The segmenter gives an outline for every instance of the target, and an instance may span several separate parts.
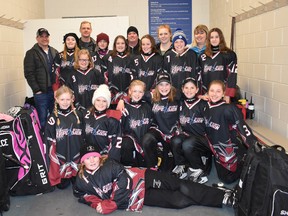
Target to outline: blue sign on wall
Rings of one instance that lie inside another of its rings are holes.
[[[167,24],[171,26],[172,35],[177,28],[181,28],[187,36],[188,43],[192,43],[192,0],[149,0],[149,32],[158,42],[157,34],[157,30],[158,26],[162,24]]]

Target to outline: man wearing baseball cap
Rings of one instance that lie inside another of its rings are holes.
[[[52,85],[55,81],[53,77],[54,59],[58,52],[55,48],[49,46],[49,37],[50,35],[47,29],[43,28],[39,28],[36,33],[36,41],[37,41],[31,49],[27,51],[24,60],[24,74],[27,81],[33,92],[36,110],[37,110],[40,121],[41,127],[42,132],[45,126],[48,114],[53,111],[54,103],[54,94],[52,89]]]

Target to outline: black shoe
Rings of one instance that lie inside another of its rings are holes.
[[[61,183],[57,184],[56,186],[57,188],[62,190],[67,188],[70,184],[70,179],[61,179]]]
[[[222,203],[227,206],[230,207],[236,208],[237,206],[237,201],[236,192],[233,190],[229,190],[231,191],[226,190],[224,196],[223,201]]]

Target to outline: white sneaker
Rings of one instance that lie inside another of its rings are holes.
[[[186,166],[184,165],[176,165],[174,169],[173,168],[172,173],[176,175],[179,179],[183,179],[187,177],[186,168]]]
[[[206,176],[204,176],[204,171],[201,169],[194,169],[190,167],[189,166],[187,173],[189,181],[190,180],[194,182],[196,182],[202,184],[206,183],[208,181],[208,177]]]

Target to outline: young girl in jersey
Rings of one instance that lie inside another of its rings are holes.
[[[74,97],[72,91],[67,86],[63,85],[55,93],[55,105],[53,113],[49,117],[45,129],[45,140],[47,147],[49,155],[49,171],[48,175],[51,185],[54,186],[56,185],[59,189],[63,189],[67,187],[77,174],[78,168],[77,166],[80,161],[79,153],[80,149],[84,142],[84,136],[82,116],[80,112],[74,107],[73,103]]]
[[[157,32],[158,38],[160,42],[156,45],[156,48],[161,56],[164,56],[166,52],[172,49],[172,32],[170,26],[166,24],[163,24],[158,27]]]
[[[67,79],[71,74],[73,70],[75,60],[77,57],[79,50],[79,40],[78,36],[74,33],[66,33],[63,38],[64,46],[64,50],[58,54],[55,58],[56,74],[56,78],[57,88],[53,89],[56,90],[61,85],[65,84]]]
[[[157,77],[155,91],[153,92],[152,105],[152,111],[154,115],[154,121],[152,126],[148,132],[144,135],[142,143],[143,144],[144,156],[147,167],[158,168],[158,143],[161,143],[163,148],[163,160],[161,166],[161,170],[168,170],[173,168],[173,161],[168,161],[172,157],[168,157],[171,150],[170,141],[173,136],[178,134],[179,130],[178,124],[179,114],[179,102],[180,96],[176,95],[176,89],[172,86],[171,82],[171,78],[169,74],[164,72],[160,72]]]
[[[144,156],[142,140],[144,135],[150,127],[152,122],[152,114],[151,105],[146,102],[142,100],[145,90],[145,83],[139,80],[133,80],[129,87],[129,93],[130,101],[125,102],[125,108],[122,112],[122,117],[121,122],[123,130],[123,137],[121,149],[121,163],[126,166],[141,167],[145,166],[144,159],[143,154]]]
[[[187,47],[187,41],[186,36],[181,29],[177,29],[173,35],[172,40],[173,45],[173,49],[167,52],[164,56],[163,69],[168,72],[171,76],[172,80],[172,84],[177,90],[181,91],[182,82],[186,77],[191,77],[198,81],[200,73],[200,68],[198,63],[197,54],[192,50]]]
[[[147,91],[151,91],[155,88],[156,84],[156,82],[155,84],[157,74],[161,71],[162,67],[163,60],[162,56],[160,56],[155,47],[155,41],[153,37],[151,35],[147,34],[148,35],[144,35],[141,39],[141,42],[140,55],[137,55],[134,59],[133,69],[134,78],[143,81],[146,85],[146,89]]]
[[[95,209],[97,213],[104,214],[108,214],[113,212],[118,209],[125,209],[129,211],[134,211],[141,212],[143,205],[180,209],[193,205],[200,205],[214,207],[220,207],[224,204],[231,206],[234,204],[234,193],[229,190],[225,191],[220,189],[198,184],[190,181],[180,180],[165,172],[157,172],[152,170],[146,169],[133,168],[125,169],[124,166],[109,158],[104,160],[98,152],[96,152],[93,146],[88,145],[81,148],[81,166],[76,181],[76,186],[73,194],[78,198],[78,202],[86,204]]]
[[[181,179],[189,179],[195,182],[204,183],[208,181],[207,175],[209,174],[211,167],[211,163],[212,155],[210,150],[209,145],[205,137],[205,125],[203,113],[207,105],[207,103],[196,96],[199,90],[197,86],[197,82],[192,78],[186,78],[183,82],[182,87],[182,91],[184,95],[184,99],[180,101],[180,106],[179,121],[182,129],[181,134],[172,138],[171,142],[172,150],[176,166],[171,172]]]
[[[127,97],[128,90],[130,82],[133,78],[131,70],[131,62],[132,60],[128,50],[128,45],[126,40],[124,36],[118,35],[114,41],[113,48],[112,52],[102,58],[103,62],[102,66],[104,74],[105,74],[105,78],[108,82],[109,88],[112,94],[111,104],[111,108],[116,108],[118,103],[120,99]]]
[[[197,56],[200,56],[205,51],[206,47],[207,37],[208,33],[208,29],[206,25],[201,24],[197,26],[196,26],[194,30],[194,39],[192,44],[191,47],[192,50],[197,53]]]
[[[104,33],[101,33],[96,36],[96,48],[95,52],[91,52],[91,56],[94,64],[95,69],[102,72],[103,74],[101,66],[102,64],[102,59],[105,55],[109,53],[109,37],[108,35]],[[103,75],[104,77],[104,74]]]
[[[69,77],[66,84],[69,87],[73,90],[75,97],[75,103],[76,105],[81,107],[88,108],[92,106],[91,102],[94,91],[98,88],[99,85],[104,83],[104,78],[100,71],[99,71],[94,68],[94,64],[90,55],[89,51],[85,49],[83,49],[78,52],[78,55],[75,63],[73,72]]]
[[[230,102],[230,98],[235,96],[236,91],[237,75],[237,58],[236,53],[227,47],[224,36],[222,32],[219,28],[213,28],[208,32],[208,37],[206,49],[204,53],[200,57],[200,65],[202,69],[201,73],[202,83],[203,83],[202,90],[202,95],[203,95],[202,99],[208,100],[208,96],[205,94],[211,81],[216,80],[220,80],[224,82],[226,86],[226,90],[224,99],[228,103]]]
[[[208,105],[204,113],[206,129],[206,136],[211,150],[214,155],[216,169],[219,179],[226,183],[231,183],[239,179],[240,176],[243,156],[247,151],[247,147],[255,143],[258,139],[253,135],[252,131],[243,119],[241,111],[233,104],[227,104],[223,99],[225,95],[225,86],[223,82],[219,80],[215,80],[210,83],[208,91],[209,100]]]
[[[84,113],[85,131],[85,137],[86,143],[90,144],[95,146],[96,150],[102,155],[107,155],[111,158],[116,159],[114,160],[120,161],[121,141],[122,143],[121,130],[121,126],[119,121],[112,117],[107,117],[107,109],[109,108],[111,100],[111,94],[107,85],[102,83],[93,95],[92,102],[93,106],[88,110]]]

